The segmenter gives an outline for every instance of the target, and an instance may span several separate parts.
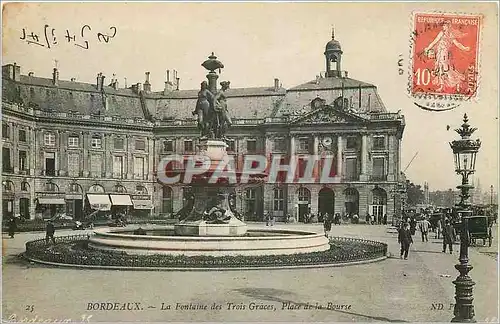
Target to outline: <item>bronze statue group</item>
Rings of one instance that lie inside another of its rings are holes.
[[[229,89],[230,81],[223,81],[220,83],[221,89],[214,94],[208,88],[208,83],[204,80],[201,84],[201,88],[199,92],[196,106],[192,114],[197,116],[198,128],[200,129],[202,138],[223,139],[225,138],[225,134],[228,128],[232,123],[232,122],[227,110],[226,91]]]

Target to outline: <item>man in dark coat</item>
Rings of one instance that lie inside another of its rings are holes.
[[[15,232],[17,226],[16,222],[16,218],[15,217],[11,217],[8,221],[8,233],[10,237],[10,238],[14,238]]]
[[[443,253],[446,253],[446,246],[448,245],[449,249],[449,253],[452,254],[453,250],[453,244],[456,238],[456,235],[454,227],[451,224],[449,219],[446,219],[445,224],[443,228]]]
[[[401,245],[400,259],[401,257],[402,259],[404,254],[404,259],[406,260],[408,256],[410,244],[414,243],[413,242],[412,237],[410,230],[410,227],[408,223],[404,223],[402,227],[399,229],[398,234],[398,241]]]
[[[46,242],[48,245],[49,241],[50,239],[54,245],[55,244],[55,240],[54,235],[55,231],[55,227],[52,221],[53,220],[49,220],[47,225],[46,228]]]

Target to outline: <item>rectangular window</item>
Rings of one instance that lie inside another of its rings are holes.
[[[142,157],[135,157],[134,160],[134,173],[135,179],[144,179],[144,158]]]
[[[299,151],[304,152],[309,152],[309,138],[300,138],[299,141]]]
[[[143,139],[139,140],[135,140],[135,150],[139,150],[144,151],[145,149],[145,140],[141,140]]]
[[[92,177],[96,177],[98,178],[102,176],[102,155],[98,154],[92,154],[91,157],[91,175]]]
[[[114,149],[117,150],[123,150],[124,148],[124,139],[122,138],[114,138]]]
[[[51,152],[49,153],[45,153],[45,174],[48,176],[55,176],[56,171],[55,170],[55,153]]]
[[[20,129],[19,132],[19,141],[22,142],[27,142],[26,130],[24,129]]]
[[[274,147],[273,151],[276,152],[286,152],[287,147],[286,144],[285,138],[276,138],[274,141]]]
[[[348,136],[346,140],[346,148],[349,149],[357,149],[358,147],[358,138],[355,136]]]
[[[373,158],[373,167],[372,176],[373,180],[385,180],[386,175],[385,172],[385,159],[382,157],[378,158]]]
[[[165,140],[163,143],[163,152],[174,152],[174,149],[173,140]]]
[[[184,151],[187,152],[194,152],[194,145],[192,140],[185,140],[184,143]]]
[[[245,199],[246,211],[247,215],[252,215],[256,212],[255,208],[256,204],[256,190],[253,188],[249,188],[251,189],[247,189],[245,193]]]
[[[68,138],[68,147],[75,148],[79,147],[79,137],[75,136],[71,136],[69,137]]]
[[[227,146],[228,144],[227,151],[230,152],[235,152],[236,150],[236,143],[234,139],[228,139],[226,142]]]
[[[247,153],[256,153],[257,149],[257,143],[255,139],[248,139],[246,142],[247,149]]]
[[[376,150],[383,150],[386,148],[385,141],[385,136],[377,136],[373,137],[373,149]]]
[[[123,179],[124,170],[123,157],[121,156],[114,156],[113,159],[113,178]]]
[[[93,137],[91,140],[91,148],[96,149],[101,149],[102,147],[102,141],[100,137]]]
[[[49,133],[45,133],[44,136],[44,142],[45,146],[55,146],[55,134]]]
[[[276,211],[283,211],[284,209],[284,190],[280,188],[275,188],[277,189],[274,189],[273,210]]]
[[[358,180],[358,179],[357,158],[346,158],[346,180]]]
[[[10,139],[10,128],[8,124],[6,123],[2,123],[2,138],[8,139],[9,137]]]
[[[78,177],[79,175],[80,169],[79,158],[79,154],[71,153],[69,154],[68,155],[68,175],[71,177]]]
[[[23,171],[27,170],[28,168],[28,164],[27,153],[28,152],[20,150],[22,151],[19,151],[19,169]]]
[[[11,161],[10,148],[4,147],[2,149],[2,171],[5,172],[12,172],[11,163]]]

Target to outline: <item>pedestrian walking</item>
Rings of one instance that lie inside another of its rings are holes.
[[[452,254],[453,250],[453,243],[455,242],[456,236],[455,230],[448,219],[447,219],[443,228],[443,248],[442,252],[446,254],[446,246],[448,245],[449,249],[449,253]]]
[[[274,226],[275,222],[275,217],[273,213],[270,213],[271,226]]]
[[[413,216],[410,220],[410,229],[411,235],[415,235],[417,223],[415,218]]]
[[[365,220],[366,223],[369,224],[370,224],[371,220],[371,217],[369,213],[367,213]]]
[[[324,218],[323,221],[324,229],[325,233],[325,237],[328,237],[329,232],[331,231],[332,223],[332,219],[327,213]]]
[[[54,245],[55,244],[55,240],[54,235],[55,231],[55,227],[52,221],[53,220],[49,220],[46,227],[46,244],[50,243],[49,242],[50,239]]]
[[[372,214],[370,218],[371,222],[371,225],[374,225],[375,223],[375,216],[373,215]]]
[[[387,214],[384,214],[383,219],[383,225],[387,225]]]
[[[424,238],[426,243],[427,241],[428,243],[428,234],[429,228],[431,225],[429,221],[425,218],[419,223],[419,230],[421,233],[422,242],[424,242]]]
[[[334,222],[335,220],[335,224],[341,225],[341,218],[340,213],[336,213],[335,215]]]
[[[16,219],[15,217],[10,217],[8,221],[8,233],[10,237],[10,238],[14,238],[15,232],[17,228]]]
[[[399,229],[398,234],[398,243],[400,243],[401,247],[400,254],[400,258],[403,258],[403,255],[405,260],[408,258],[409,248],[413,241],[411,233],[409,224],[408,223],[404,223],[402,227]]]

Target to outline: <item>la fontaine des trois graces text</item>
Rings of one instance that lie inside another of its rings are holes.
[[[234,157],[229,155],[220,161],[212,161],[206,155],[168,155],[159,162],[157,176],[159,181],[165,184],[171,184],[180,183],[189,184],[198,176],[205,175],[208,179],[208,183],[216,183],[222,181],[234,184],[245,184],[252,180],[252,175],[263,175],[266,183],[301,183],[305,182],[334,183],[340,181],[336,175],[336,163],[333,156],[308,155],[290,156],[277,154],[270,157],[262,155],[245,155],[242,163],[238,163],[239,168],[235,168],[236,163]]]
[[[148,305],[138,302],[88,302],[86,311],[140,311],[149,310],[172,311],[260,311],[282,311],[305,310],[351,310],[351,304],[340,304],[330,301],[323,303],[316,302],[296,303],[288,302],[271,303],[253,302],[232,302],[203,304],[203,303],[163,303],[159,305]]]

